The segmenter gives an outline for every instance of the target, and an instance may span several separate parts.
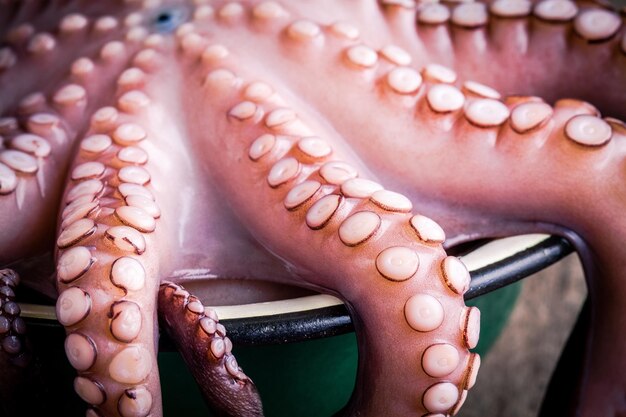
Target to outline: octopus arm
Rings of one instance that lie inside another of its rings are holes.
[[[428,412],[450,412],[461,406],[474,381],[480,358],[467,350],[476,346],[479,329],[478,309],[465,307],[462,296],[469,284],[469,273],[458,259],[446,256],[441,246],[444,236],[438,225],[423,216],[411,214],[412,204],[405,196],[384,188],[373,179],[357,158],[345,151],[343,139],[323,126],[323,122],[305,108],[276,96],[273,100],[257,103],[244,99],[253,76],[235,62],[229,69],[216,69],[203,78],[203,89],[187,89],[183,98],[191,111],[185,116],[198,122],[191,123],[190,140],[211,157],[202,161],[213,181],[221,185],[229,205],[256,238],[274,254],[291,266],[298,284],[341,295],[352,310],[360,343],[358,383],[351,401],[344,412],[348,415],[421,415]],[[190,67],[190,78],[198,74]]]
[[[232,353],[232,343],[226,335],[226,330],[220,323],[214,310],[204,308],[201,302],[178,285],[168,282],[161,284],[159,295],[159,312],[162,325],[179,348],[184,359],[199,385],[207,402],[219,415],[230,416],[263,416],[261,401],[254,384],[242,371]]]

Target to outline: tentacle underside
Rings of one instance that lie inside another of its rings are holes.
[[[163,325],[180,349],[183,357],[201,388],[208,403],[214,408],[217,415],[229,416],[254,417],[263,415],[261,403],[258,393],[252,381],[242,371],[232,353],[232,343],[226,335],[226,329],[220,324],[216,312],[211,309],[205,309],[197,297],[191,295],[181,287],[172,283],[162,283],[159,293],[159,312]]]
[[[188,108],[223,110],[214,120],[204,115],[205,123],[193,123],[192,139],[214,156],[206,167],[229,192],[231,204],[263,243],[294,266],[307,285],[340,294],[354,311],[360,342],[360,380],[346,413],[408,415],[417,412],[455,412],[462,403],[477,359],[465,353],[474,328],[473,312],[445,304],[452,324],[439,324],[446,334],[432,339],[457,352],[454,370],[438,380],[427,359],[432,345],[406,350],[403,345],[418,346],[411,316],[413,305],[425,306],[428,291],[463,293],[463,277],[451,285],[445,265],[415,233],[417,220],[406,214],[412,208],[408,201],[370,181],[377,175],[418,201],[418,207],[446,223],[447,214],[436,212],[437,203],[453,204],[460,221],[450,222],[459,235],[470,224],[476,237],[517,231],[575,230],[583,239],[575,241],[586,255],[602,244],[601,254],[611,253],[610,244],[595,239],[596,224],[588,206],[581,208],[577,201],[598,202],[599,194],[616,196],[616,207],[621,205],[620,191],[605,194],[607,178],[619,178],[624,124],[616,119],[601,120],[597,109],[578,100],[560,100],[553,107],[534,97],[515,96],[501,101],[499,92],[466,79],[462,91],[448,84],[456,82],[456,75],[431,65],[420,74],[404,67],[406,56],[392,48],[382,49],[388,41],[379,34],[374,46],[356,45],[311,21],[295,23],[280,32],[280,42],[269,47],[287,51],[279,67],[286,71],[277,76],[263,65],[265,57],[246,47],[239,33],[230,33],[228,48],[199,53],[214,41],[193,33],[182,36],[192,72],[201,83],[186,92]],[[577,78],[591,73],[600,61],[612,69],[626,65],[618,36],[621,20],[609,11],[584,10],[573,25],[569,16],[549,35],[566,42],[569,49],[550,48],[576,69]],[[609,365],[621,362],[619,343],[593,338],[578,398],[570,399],[582,413],[615,413],[621,409],[622,376]],[[474,11],[454,15],[457,22],[478,26],[475,30],[457,28],[431,36],[456,36],[451,41],[476,47],[475,38],[486,37],[486,22],[473,23]],[[594,285],[624,290],[612,272],[622,257],[601,260],[586,256],[589,278],[597,277],[593,270],[606,269],[603,279],[595,279]],[[528,42],[522,54],[538,56],[530,35],[542,38],[554,30],[541,22],[523,20],[522,35]],[[595,92],[546,74],[546,96],[565,88],[575,97],[594,97]],[[598,309],[594,327],[619,329],[620,304]],[[416,275],[389,277],[384,262],[409,268],[412,259],[421,259]],[[616,104],[625,102],[625,90],[616,87],[600,104],[623,116]],[[324,82],[324,88],[298,81],[297,68],[307,67]],[[520,85],[526,75],[511,74],[509,78],[488,81],[505,91]],[[502,51],[489,52],[503,67],[521,51]],[[540,80],[533,79],[516,92],[541,95]],[[592,26],[584,16],[597,14],[616,28]],[[480,69],[458,63],[459,72],[485,78]],[[625,72],[608,70],[612,85],[623,85]],[[598,207],[598,216],[616,216],[609,202]],[[354,118],[367,119],[367,129],[354,132]],[[425,371],[427,384],[407,383]],[[242,63],[254,55],[254,70]],[[386,354],[390,340],[402,341]],[[266,219],[280,218],[280,230]],[[588,40],[600,35],[601,44],[588,44]],[[395,300],[381,307],[377,299]],[[471,59],[460,50],[456,59]],[[347,141],[356,155],[344,151]],[[621,187],[621,181],[612,181],[610,187]],[[336,91],[342,91],[342,100],[336,101]],[[377,288],[373,295],[361,288]],[[243,144],[233,139],[248,138]]]
[[[411,204],[406,198],[365,179],[353,181],[340,194],[341,184],[356,176],[358,162],[342,151],[340,139],[314,122],[297,121],[295,109],[278,106],[271,102],[260,104],[244,103],[233,72],[217,69],[207,75],[206,86],[212,93],[200,96],[189,89],[188,98],[216,111],[191,135],[208,153],[216,156],[224,165],[208,159],[205,163],[220,182],[228,180],[227,190],[253,189],[254,184],[264,184],[261,190],[229,196],[230,203],[262,242],[292,265],[302,284],[340,294],[354,310],[360,342],[360,372],[354,399],[346,413],[362,415],[409,415],[418,413],[447,411],[462,404],[479,362],[478,356],[467,351],[477,342],[479,316],[477,310],[464,308],[461,295],[468,288],[469,274],[455,258],[446,258],[440,244],[443,237],[440,228],[419,216],[410,216]],[[427,355],[423,359],[425,371],[419,371],[421,358],[414,352],[429,348],[433,358]],[[439,343],[434,344],[420,336],[420,331],[429,331]],[[281,218],[280,229],[268,222],[268,218]],[[250,141],[233,138],[251,138],[258,142],[250,148]],[[208,128],[215,140],[205,141]],[[420,313],[423,309],[434,312],[423,317]],[[435,378],[424,378],[422,372],[429,372]],[[243,68],[237,66],[233,71],[240,75]],[[358,196],[373,192],[371,199]],[[330,149],[331,140],[339,145]],[[342,262],[343,257],[351,259],[350,263]],[[414,366],[407,366],[408,357]],[[252,111],[241,111],[244,106]],[[379,299],[390,300],[380,304]]]
[[[122,7],[107,19],[95,21],[93,27],[86,16],[104,14],[99,5],[62,4],[38,2],[11,2],[2,6],[4,19],[14,19],[9,23],[5,22],[2,27],[4,45],[0,49],[0,87],[2,91],[0,98],[0,132],[3,152],[0,161],[1,194],[5,195],[0,200],[0,221],[2,225],[0,262],[4,263],[42,252],[52,247],[56,214],[66,172],[77,134],[83,129],[96,104],[86,96],[110,99],[111,76],[126,63],[115,58],[120,46],[119,37],[113,30],[119,23],[115,15],[126,12]],[[104,68],[90,74],[94,60],[100,60]],[[71,69],[54,64],[60,61],[71,62]],[[45,83],[41,83],[43,69],[45,69]],[[83,14],[76,13],[81,5]]]
[[[601,119],[597,108],[578,99],[590,100],[609,117],[626,117],[626,39],[620,15],[592,3],[547,0],[540,3],[500,0],[491,3],[445,4],[386,1],[309,3],[293,2],[146,3],[112,7],[97,2],[4,4],[7,46],[0,48],[0,87],[18,86],[0,97],[0,227],[0,264],[36,254],[52,235],[51,211],[60,207],[57,237],[57,317],[67,330],[66,353],[78,373],[75,390],[90,405],[88,415],[161,415],[159,382],[156,370],[157,308],[209,398],[227,415],[260,415],[253,384],[237,367],[224,334],[209,311],[175,284],[161,286],[158,308],[159,283],[181,269],[211,267],[224,277],[265,278],[338,294],[352,311],[359,342],[359,373],[355,392],[344,415],[440,416],[458,412],[475,380],[481,358],[470,351],[478,341],[480,313],[462,303],[469,277],[462,263],[443,252],[444,231],[428,217],[439,220],[453,244],[471,238],[540,230],[572,235],[583,258],[590,285],[592,311],[581,378],[572,382],[578,394],[563,411],[585,416],[623,414],[626,383],[625,341],[611,337],[625,329],[623,265],[624,207],[623,157],[626,152],[626,126],[616,118]],[[171,32],[149,35],[162,11],[191,20]],[[62,50],[72,67],[51,70],[46,88],[39,88],[37,67],[50,65]],[[51,24],[48,16],[69,16]]]

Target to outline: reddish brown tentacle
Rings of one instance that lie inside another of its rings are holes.
[[[226,330],[219,322],[216,312],[210,309],[205,309],[200,301],[178,285],[168,282],[161,283],[159,294],[159,315],[161,323],[180,351],[182,356],[199,385],[206,401],[219,415],[237,417],[254,417],[263,415],[260,397],[252,380],[241,370],[232,352],[232,343],[226,335]]]

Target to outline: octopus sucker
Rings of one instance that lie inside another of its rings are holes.
[[[570,379],[557,372],[554,381],[579,394],[574,398],[552,397],[545,404],[561,403],[570,415],[612,415],[623,411],[614,394],[626,390],[624,342],[611,336],[624,330],[623,281],[623,157],[625,153],[626,37],[623,15],[605,3],[563,0],[440,3],[388,0],[318,4],[287,1],[2,2],[0,17],[0,266],[23,262],[47,252],[55,252],[54,289],[40,277],[23,277],[22,282],[56,299],[56,319],[66,328],[65,353],[76,374],[74,390],[88,406],[87,415],[135,417],[163,415],[157,361],[159,326],[172,337],[211,407],[222,415],[255,416],[264,414],[255,385],[236,362],[231,341],[214,311],[182,287],[192,279],[176,271],[207,270],[220,279],[267,280],[340,296],[351,312],[359,345],[359,367],[354,394],[339,416],[457,415],[476,382],[481,359],[476,352],[481,323],[479,310],[463,303],[471,278],[463,262],[445,251],[474,239],[540,232],[566,236],[579,251],[587,275],[592,313],[577,328],[575,336],[563,360],[574,356],[579,375]],[[0,284],[0,363],[25,367],[23,327],[15,297],[17,273],[3,269]],[[4,377],[0,379],[0,392],[11,392]]]

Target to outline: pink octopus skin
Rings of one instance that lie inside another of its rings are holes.
[[[274,281],[338,295],[351,311],[359,343],[359,369],[354,393],[342,416],[439,416],[457,414],[476,378],[481,359],[471,351],[478,341],[480,312],[463,304],[470,277],[463,265],[443,249],[476,239],[542,231],[569,238],[583,259],[592,306],[568,350],[574,377],[554,376],[563,389],[545,402],[550,415],[613,416],[626,414],[626,339],[618,337],[626,328],[624,265],[624,176],[626,96],[626,33],[621,15],[607,4],[568,0],[420,3],[409,1],[224,1],[24,2],[0,0],[0,144],[0,267],[55,250],[57,266],[54,290],[44,278],[25,283],[57,298],[57,317],[67,330],[66,349],[70,363],[77,369],[76,391],[88,403],[87,416],[162,416],[156,357],[159,324],[171,334],[211,406],[221,415],[263,415],[256,387],[237,365],[229,338],[214,312],[180,286],[194,279],[176,271],[207,269],[214,277]],[[9,392],[16,373],[7,350],[1,352],[0,391]],[[171,28],[158,25],[161,13],[172,13],[179,21]]]

